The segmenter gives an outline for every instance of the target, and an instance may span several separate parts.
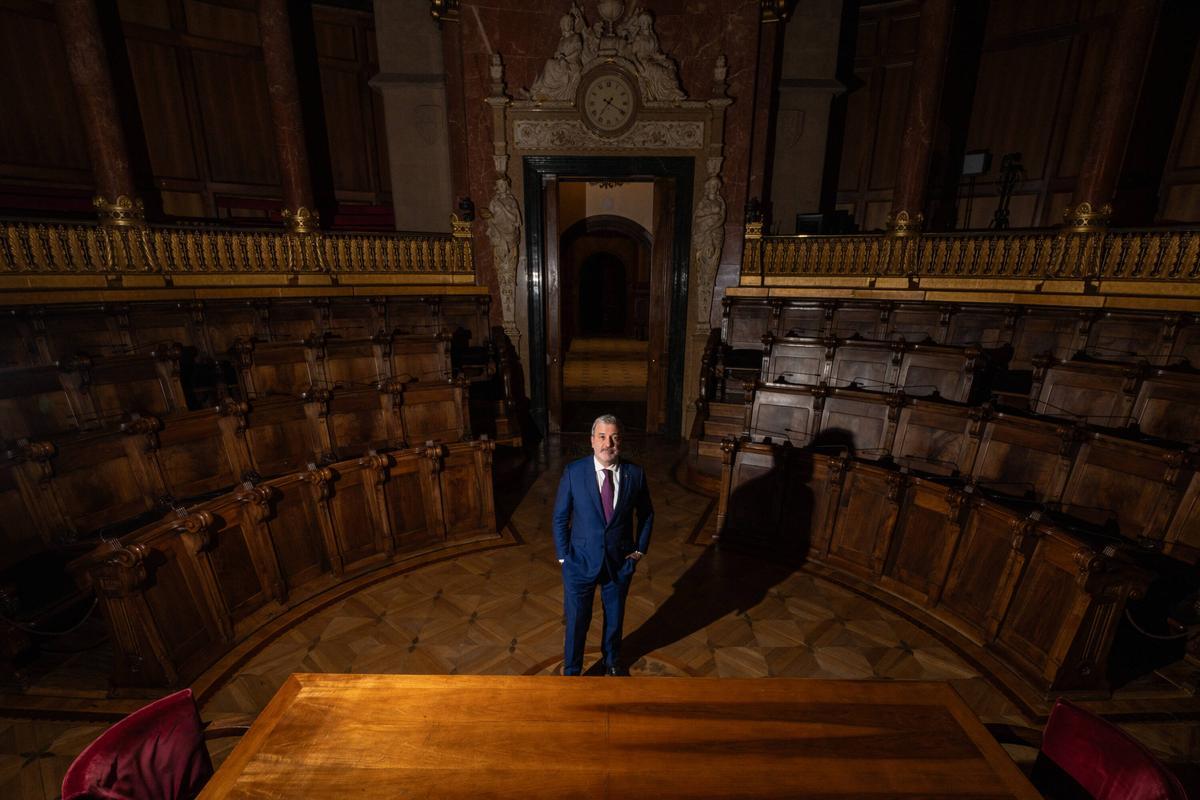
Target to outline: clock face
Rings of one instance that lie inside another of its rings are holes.
[[[597,134],[604,136],[616,136],[626,131],[632,123],[636,109],[636,98],[634,88],[628,80],[618,73],[604,72],[590,80],[582,89],[580,101],[584,120]]]

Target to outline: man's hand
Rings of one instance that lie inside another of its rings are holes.
[[[634,560],[635,562],[640,560],[644,554],[639,551],[634,551],[625,558]]]

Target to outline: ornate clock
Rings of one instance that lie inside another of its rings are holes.
[[[618,136],[626,132],[634,123],[639,106],[639,99],[636,85],[623,71],[613,68],[603,68],[592,71],[585,76],[580,86],[577,101],[585,125],[597,135],[609,138]]]

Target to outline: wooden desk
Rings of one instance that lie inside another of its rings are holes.
[[[1040,797],[955,692],[944,683],[774,679],[598,678],[299,674],[289,678],[207,786],[200,798],[618,797],[892,797],[1036,798]]]

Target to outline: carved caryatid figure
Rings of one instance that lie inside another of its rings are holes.
[[[543,70],[531,87],[530,96],[535,100],[570,100],[574,95],[582,68],[582,58],[584,47],[583,37],[584,25],[582,13],[576,5],[572,5],[571,10],[560,19],[561,38],[554,57],[547,61]]]
[[[716,274],[724,243],[724,227],[726,216],[726,205],[720,193],[722,182],[720,176],[712,176],[705,182],[705,195],[697,205],[692,226],[692,250],[697,272],[697,330],[707,331],[709,327],[710,309]]]
[[[515,328],[515,303],[516,271],[519,254],[521,216],[518,202],[511,192],[510,183],[507,177],[499,177],[496,182],[494,195],[489,203],[487,211],[482,214],[487,223],[487,233],[491,243],[494,267],[498,276],[501,299],[501,310],[505,328]]]

